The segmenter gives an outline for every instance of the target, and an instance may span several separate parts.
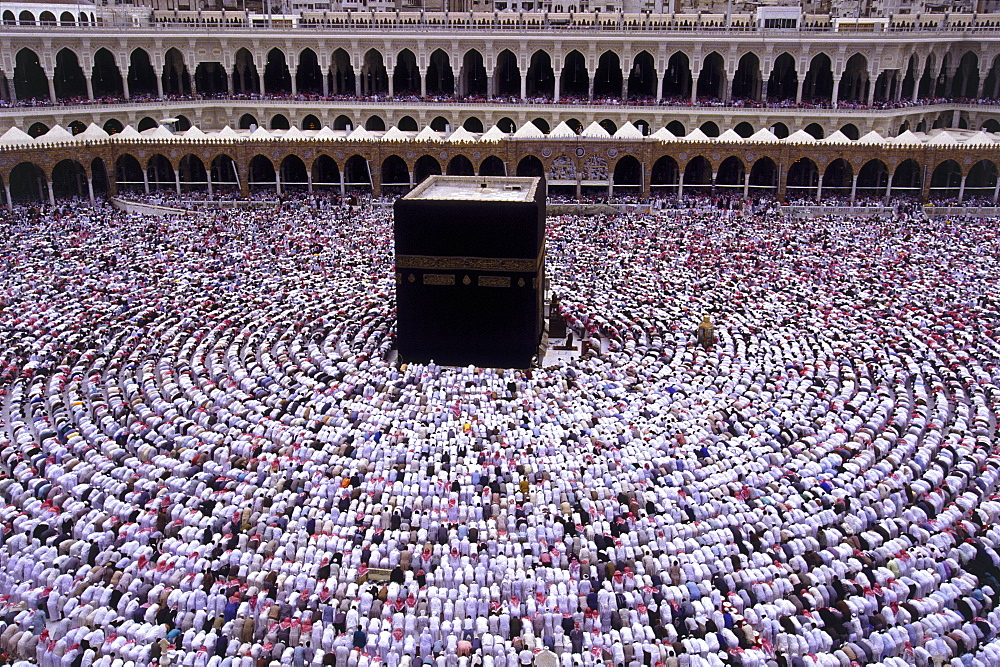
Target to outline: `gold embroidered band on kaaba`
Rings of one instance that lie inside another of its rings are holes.
[[[395,264],[397,269],[452,270],[489,271],[536,273],[544,262],[545,252],[544,247],[536,258],[494,258],[449,256],[405,255],[395,255]]]

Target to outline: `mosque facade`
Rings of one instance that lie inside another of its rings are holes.
[[[680,194],[684,187],[762,188],[808,196],[908,189],[925,197],[943,188],[955,195],[970,186],[988,198],[998,179],[992,136],[1000,122],[1000,15],[909,15],[846,27],[836,18],[802,14],[792,29],[767,29],[751,15],[606,15],[551,21],[543,14],[301,13],[284,23],[269,16],[264,26],[247,14],[155,12],[126,26],[99,18],[85,26],[46,22],[23,12],[5,17],[5,38],[0,46],[0,130],[16,127],[34,140],[0,143],[0,175],[14,199],[63,187],[85,196],[89,187],[114,193],[121,186],[207,188],[227,182],[239,188],[357,184],[380,194],[384,185],[409,186],[432,173],[541,176],[568,193],[590,188],[630,188],[643,197],[667,187]],[[62,161],[74,176],[51,186]],[[58,126],[77,139],[46,134]],[[450,140],[459,128],[471,135],[465,140]],[[540,130],[516,137],[529,124]],[[494,142],[481,141],[495,127]]]

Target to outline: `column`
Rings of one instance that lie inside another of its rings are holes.
[[[960,112],[958,109],[954,109],[952,113],[952,121],[951,126],[956,128],[960,126]]]
[[[748,169],[745,173],[744,183],[743,190],[743,198],[747,200],[749,193],[750,172]]]
[[[280,169],[280,165],[275,171],[275,182],[276,194],[280,197],[282,193],[281,184]]]
[[[146,169],[142,169],[143,175],[143,180],[144,190],[145,194],[149,194],[150,191],[149,186],[148,173]]]
[[[608,182],[608,194],[609,200],[613,195],[613,171],[609,169]]]
[[[1000,95],[1000,76],[995,76],[994,81],[991,98],[996,100]],[[11,86],[12,94],[12,99],[15,99],[13,91],[13,85]]]
[[[262,70],[257,78],[258,80],[258,92],[261,96],[265,96],[265,81],[264,73]],[[266,59],[265,62],[266,65]]]
[[[588,71],[589,80],[588,85],[588,100],[593,100],[594,96],[595,73]]]
[[[841,76],[834,77],[832,94],[831,97],[831,105],[836,108],[838,103],[839,89],[841,78]]]
[[[795,101],[796,105],[798,105],[802,103],[803,88],[805,80],[805,75],[799,75],[797,82],[797,85]]]
[[[123,96],[125,100],[130,100],[130,93],[128,85],[128,81],[127,70],[121,77],[122,83]]]
[[[711,175],[710,188],[710,193],[714,195],[716,191],[716,184],[717,172],[713,172]]]
[[[697,100],[697,78],[692,74],[691,85],[690,98],[690,102],[692,106],[696,104]]]
[[[94,100],[93,85],[92,80],[90,76],[85,76],[86,89],[87,93],[88,100],[92,101]]]
[[[343,170],[339,170],[340,184],[340,195],[343,199],[346,195],[345,174]]]
[[[425,98],[427,94],[426,85],[426,68],[418,68],[419,75],[420,79],[420,94],[421,98]]]
[[[324,98],[329,97],[329,71],[324,68],[322,75],[322,94]]]
[[[163,86],[162,75],[156,75],[157,94],[158,98],[162,99],[164,95]]]
[[[557,75],[554,78],[553,101],[557,103],[560,99],[560,81],[561,77]],[[1000,77],[997,78],[1000,80]]]
[[[51,182],[46,177],[44,183],[48,192],[49,205],[55,207],[54,190]],[[42,182],[40,180],[40,185]]]
[[[466,90],[467,88],[465,78],[463,75],[463,68],[460,66],[453,69],[454,79],[454,91],[453,93],[456,98],[463,98],[466,94]]]
[[[47,75],[47,81],[49,93],[50,101],[54,104],[57,100],[56,94],[54,86],[54,81],[52,77]]]
[[[883,205],[887,205],[890,199],[891,195],[891,189],[892,179],[891,174],[887,172],[887,182],[884,194]]]
[[[858,178],[858,173],[854,173],[852,179],[852,183],[850,199],[850,203],[853,207],[856,201],[856,190]]]
[[[394,78],[391,74],[387,76],[387,94],[390,99],[394,97]],[[365,92],[366,95],[371,95],[372,91],[371,80],[369,80],[369,84]]]
[[[414,175],[413,171],[409,170],[408,171],[408,184],[410,189],[411,189],[415,186],[414,179]]]
[[[9,182],[5,181],[4,184],[4,193],[5,191],[7,209],[12,210],[13,208],[10,189]],[[996,201],[996,193],[994,196],[994,201]],[[1000,183],[1000,181],[997,182]]]
[[[876,81],[872,81],[869,77],[868,82],[868,86],[867,105],[870,106],[873,104],[876,85]]]
[[[494,70],[487,70],[487,99],[492,100],[494,96]]]
[[[175,185],[176,193],[180,198],[181,194],[180,172],[179,168],[174,171],[175,177]]]
[[[820,203],[822,195],[822,175],[818,173],[818,178],[816,194],[815,201]]]
[[[958,197],[958,203],[962,204],[964,200],[964,195],[966,184],[967,177],[968,173],[964,173],[961,179]]]
[[[313,194],[313,177],[310,168],[307,172],[307,191],[309,194]]]
[[[924,164],[920,197],[920,202],[926,204],[928,200],[932,173],[930,168]]]
[[[213,188],[212,173],[211,166],[206,170],[207,186],[207,191],[210,199],[214,196]]]
[[[286,63],[289,70],[291,87],[291,93],[293,97],[297,96],[297,64],[289,58]]]
[[[684,177],[684,169],[679,168],[679,174],[678,189],[677,193],[678,201],[682,201],[683,197]]]
[[[993,196],[992,200],[994,204],[996,204],[1000,195],[1000,178],[998,178],[994,188]],[[9,191],[8,193],[8,203],[10,200]]]
[[[361,93],[361,81],[365,74],[364,70],[362,68],[355,77],[355,92],[354,90],[355,97],[360,97]],[[389,80],[390,92],[391,90],[392,82],[392,78],[389,76]]]
[[[87,179],[88,193],[90,202],[92,207],[96,206],[95,205],[95,200],[93,184],[93,176],[88,175]]]
[[[657,70],[655,73],[655,101],[660,102],[662,98],[662,78],[661,73]]]
[[[527,75],[523,74],[520,78],[520,98],[522,101],[526,100],[527,94],[526,95]]]
[[[911,96],[911,102],[916,102],[918,98],[919,87],[921,76],[920,78],[919,72],[915,72],[914,84]]]

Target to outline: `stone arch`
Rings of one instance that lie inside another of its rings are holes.
[[[714,138],[719,136],[721,133],[719,126],[713,121],[705,121],[699,128],[706,136]]]
[[[408,188],[410,184],[410,175],[408,167],[405,161],[399,155],[389,155],[383,160],[380,171],[382,185],[406,185]]]
[[[396,125],[400,130],[416,132],[420,129],[416,120],[410,116],[403,116]]]
[[[872,159],[865,162],[859,170],[856,185],[856,196],[867,199],[884,199],[886,192],[886,187],[889,182],[889,173],[886,163],[880,159]]]
[[[844,102],[850,102],[865,103],[868,98],[870,83],[869,63],[866,57],[860,53],[856,53],[848,59],[841,77],[838,94],[838,100]]]
[[[526,76],[526,93],[529,98],[539,98],[550,100],[554,98],[555,75],[550,56],[547,51],[539,49],[532,54]]]
[[[322,125],[318,117],[312,114],[307,114],[302,120],[299,127],[303,130],[317,130],[321,129]]]
[[[269,125],[269,129],[274,130],[290,130],[291,124],[287,116],[280,113],[274,115],[270,120]]]
[[[618,128],[615,122],[608,118],[606,118],[599,121],[599,125],[609,133],[609,134],[614,135]]]
[[[227,94],[229,78],[222,64],[218,62],[203,62],[198,63],[195,68],[194,79],[194,85],[199,94],[204,96],[211,97]]]
[[[74,120],[67,125],[67,129],[72,132],[74,136],[79,134],[86,130],[86,125],[82,121],[78,120]]]
[[[264,155],[258,154],[252,157],[248,165],[248,187],[251,189],[265,189],[274,190],[277,186],[277,171],[271,159]]]
[[[478,174],[481,176],[506,176],[506,166],[502,159],[494,155],[490,155],[483,159],[480,165]]]
[[[224,192],[238,190],[239,188],[239,180],[236,162],[229,154],[222,153],[212,157],[210,161],[210,170],[212,183],[215,190]]]
[[[799,157],[790,165],[787,176],[786,188],[787,196],[796,199],[806,198],[811,199],[815,198],[817,188],[819,184],[819,170],[817,165],[810,157]]]
[[[57,163],[52,170],[51,186],[54,198],[62,199],[74,197],[83,198],[87,197],[89,192],[87,172],[84,166],[75,159],[64,159]]]
[[[419,95],[421,91],[421,78],[414,53],[409,49],[404,48],[397,54],[393,74],[393,89],[395,95]]]
[[[548,121],[545,118],[539,117],[533,120],[532,122],[538,129],[544,133],[549,134],[550,129]]]
[[[144,191],[144,186],[143,169],[137,158],[130,154],[121,154],[115,161],[114,166],[116,187],[122,192],[133,191]]]
[[[760,100],[763,92],[763,84],[759,57],[754,52],[747,52],[740,58],[737,69],[733,77],[731,98],[739,100],[751,100],[756,101]]]
[[[328,155],[323,154],[316,157],[312,164],[311,169],[314,189],[327,190],[339,187],[341,179],[340,170],[335,160]]]
[[[758,194],[774,194],[777,192],[779,177],[778,167],[772,157],[764,156],[757,159],[751,167],[749,175],[749,186],[751,193]]]
[[[155,96],[158,91],[157,77],[147,51],[141,48],[136,48],[129,53],[129,65],[126,77],[130,93],[130,97]]]
[[[365,53],[361,70],[360,90],[362,95],[383,95],[388,93],[390,78],[381,52],[373,48]],[[398,89],[394,92],[399,93]]]
[[[295,76],[296,88],[297,93],[301,95],[321,95],[323,91],[323,81],[324,75],[316,53],[312,48],[305,48],[299,53]]]
[[[622,87],[623,77],[620,57],[614,51],[608,50],[600,55],[597,68],[595,72],[593,86],[595,98],[613,98],[620,99],[622,95]]]
[[[976,98],[978,95],[980,79],[979,56],[971,50],[964,53],[961,58],[959,64],[952,81],[951,95],[955,98]]]
[[[354,126],[353,120],[345,115],[339,115],[334,120],[332,129],[343,131],[350,131]]]
[[[689,160],[685,166],[684,171],[684,188],[686,192],[691,192],[700,193],[709,191],[712,183],[712,167],[710,162],[705,156],[699,155]]]
[[[911,99],[914,95],[916,87],[918,83],[919,72],[917,71],[918,65],[918,56],[915,54],[911,54],[907,61],[907,65],[905,73],[901,82],[900,95],[902,99]]]
[[[15,62],[13,76],[15,93],[19,100],[48,100],[49,92],[46,74],[35,51],[29,48],[21,48],[15,55]]]
[[[984,79],[981,93],[981,97],[989,99],[998,99],[1000,96],[1000,55],[993,58],[992,63]]]
[[[257,119],[252,114],[246,113],[241,115],[238,121],[238,125],[239,129],[255,129],[259,125]]]
[[[482,54],[478,49],[469,49],[463,56],[463,61],[459,94],[464,97],[484,99],[488,96],[488,77]]]
[[[365,129],[371,131],[386,131],[386,124],[384,119],[378,115],[372,115],[365,121]]]
[[[962,177],[962,169],[955,159],[947,159],[938,163],[932,171],[930,187],[930,196],[940,199],[957,199]]]
[[[681,137],[686,136],[687,133],[684,125],[679,121],[675,120],[670,122],[666,125],[666,129],[672,134],[676,137]]]
[[[182,53],[177,48],[171,48],[165,53],[163,70],[161,76],[164,95],[189,95],[191,91],[190,75]]]
[[[922,187],[921,178],[921,168],[918,162],[913,159],[906,159],[895,167],[892,177],[891,192],[892,197],[908,196],[912,198],[916,198],[920,196]]]
[[[675,191],[678,184],[680,171],[677,161],[671,155],[665,155],[656,159],[651,167],[650,176],[650,183],[651,189],[662,194],[671,191]]]
[[[40,25],[45,26],[57,26],[57,19],[52,11],[44,10],[39,16],[38,21]]]
[[[777,138],[782,139],[787,138],[790,133],[789,129],[785,123],[781,122],[777,122],[770,128],[772,132]]]
[[[354,67],[350,56],[344,48],[337,48],[331,56],[328,78],[328,87],[331,95],[355,95],[358,91],[358,84]],[[383,78],[388,79],[384,75],[384,64],[381,69]]]
[[[150,190],[176,190],[176,184],[175,171],[173,165],[167,157],[157,152],[147,160],[146,168],[147,178]]]
[[[686,100],[690,99],[693,78],[689,59],[686,53],[679,51],[673,54],[668,61],[667,69],[663,76],[662,89],[662,97],[667,100]]]
[[[612,176],[612,182],[616,187],[623,186],[634,186],[640,189],[643,181],[642,166],[638,159],[631,155],[626,154],[620,157],[615,164]]]
[[[96,157],[91,160],[90,167],[91,179],[93,190],[95,195],[105,195],[109,190],[110,184],[105,163],[101,157]]]
[[[118,134],[124,129],[124,125],[118,120],[114,118],[111,118],[104,123],[103,127],[104,131],[111,135]]]
[[[95,97],[120,97],[123,93],[123,80],[114,56],[107,48],[99,48],[94,55],[94,61],[91,73],[92,88]]]
[[[654,99],[657,95],[656,87],[657,81],[657,75],[654,58],[648,51],[642,50],[634,58],[629,72],[627,92],[630,100],[645,100]]]
[[[852,140],[858,140],[860,136],[860,130],[854,123],[848,123],[840,128],[840,132]]]
[[[738,135],[744,138],[748,138],[754,134],[754,127],[748,122],[744,121],[737,124],[733,129]]]
[[[269,95],[282,95],[292,93],[292,80],[285,53],[279,48],[275,47],[269,50],[266,56],[263,79],[265,93]]]
[[[697,84],[697,98],[707,100],[726,98],[726,75],[724,58],[717,52],[713,51],[704,58]]]
[[[36,24],[35,15],[31,12],[27,10],[22,10],[18,16],[18,24],[22,26],[33,26]]]
[[[981,129],[993,133],[1000,132],[1000,122],[996,119],[986,119],[982,124]]]
[[[62,48],[56,54],[53,80],[56,97],[60,99],[81,98],[87,98],[87,88],[86,77],[81,67],[76,53],[68,48]]]
[[[17,24],[17,20],[13,12],[8,9],[3,12],[2,16],[2,20],[3,24],[8,26],[12,26]]]
[[[462,126],[465,130],[475,133],[484,133],[484,125],[481,119],[475,116],[470,116],[463,121]]]
[[[458,154],[449,161],[446,171],[447,175],[468,176],[475,176],[475,170],[473,165],[469,158],[462,154]]]
[[[35,122],[28,128],[27,132],[31,137],[36,138],[48,132],[50,128],[44,123],[40,122]]]
[[[451,124],[449,120],[443,116],[437,116],[432,119],[429,125],[431,129],[436,132],[449,132]]]
[[[521,73],[517,58],[509,49],[505,49],[498,54],[493,79],[494,95],[519,98],[521,94]]]
[[[794,58],[787,52],[783,52],[774,61],[767,85],[767,99],[774,102],[795,100],[798,88],[798,75]]]
[[[16,203],[49,203],[49,183],[44,170],[38,165],[29,161],[24,161],[16,165],[10,172],[8,179],[12,201]]]
[[[76,18],[71,12],[65,11],[60,14],[59,21],[59,25],[63,27],[70,27],[76,25]]]
[[[496,122],[497,127],[503,132],[510,134],[517,130],[517,126],[513,120],[508,117],[503,117]]]
[[[966,181],[965,198],[976,197],[988,201],[994,201],[998,176],[998,167],[994,160],[984,159],[975,163],[969,170]]]
[[[192,191],[197,190],[207,189],[208,185],[208,173],[202,160],[198,155],[192,154],[187,154],[182,157],[178,164],[178,176],[180,180],[182,190]]]
[[[137,131],[142,132],[148,130],[155,129],[158,125],[156,121],[152,117],[146,116],[139,120],[136,127]]]
[[[253,54],[246,48],[239,48],[235,54],[232,72],[232,89],[234,93],[241,94],[255,94],[261,92],[259,73],[255,64]]]
[[[455,83],[453,71],[448,54],[443,49],[436,49],[431,53],[428,64],[425,82],[426,91],[428,95],[446,96],[451,97],[455,92]]]
[[[585,99],[589,96],[590,86],[590,79],[584,56],[578,50],[572,50],[566,55],[560,75],[560,98],[569,98]]]
[[[280,164],[279,171],[283,191],[286,189],[293,191],[302,191],[307,190],[309,183],[309,177],[307,168],[302,158],[295,154],[285,155]]]
[[[824,196],[838,196],[845,197],[850,195],[853,179],[853,169],[850,163],[846,159],[838,158],[829,163],[824,170],[822,181],[822,190]]]
[[[802,100],[816,103],[830,102],[832,100],[834,80],[832,69],[832,61],[826,53],[821,52],[812,58],[803,83]]]
[[[544,167],[539,159],[533,155],[527,155],[520,159],[516,168],[516,176],[540,177],[544,175]]]
[[[822,126],[817,123],[811,123],[804,128],[804,131],[814,137],[815,139],[820,140],[825,137],[825,131]]]
[[[414,166],[414,183],[422,183],[428,176],[441,174],[442,172],[440,164],[437,159],[429,155],[424,155],[418,158]]]
[[[741,191],[744,185],[746,173],[746,168],[742,159],[736,156],[729,156],[721,162],[716,173],[716,188],[725,193],[735,193],[738,189]]]

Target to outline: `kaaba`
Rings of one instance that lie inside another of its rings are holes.
[[[400,361],[425,363],[431,361],[445,365],[514,368],[527,368],[538,350],[543,327],[545,208],[545,187],[542,178],[451,176],[431,176],[394,204],[395,270],[397,305],[397,345]]]

